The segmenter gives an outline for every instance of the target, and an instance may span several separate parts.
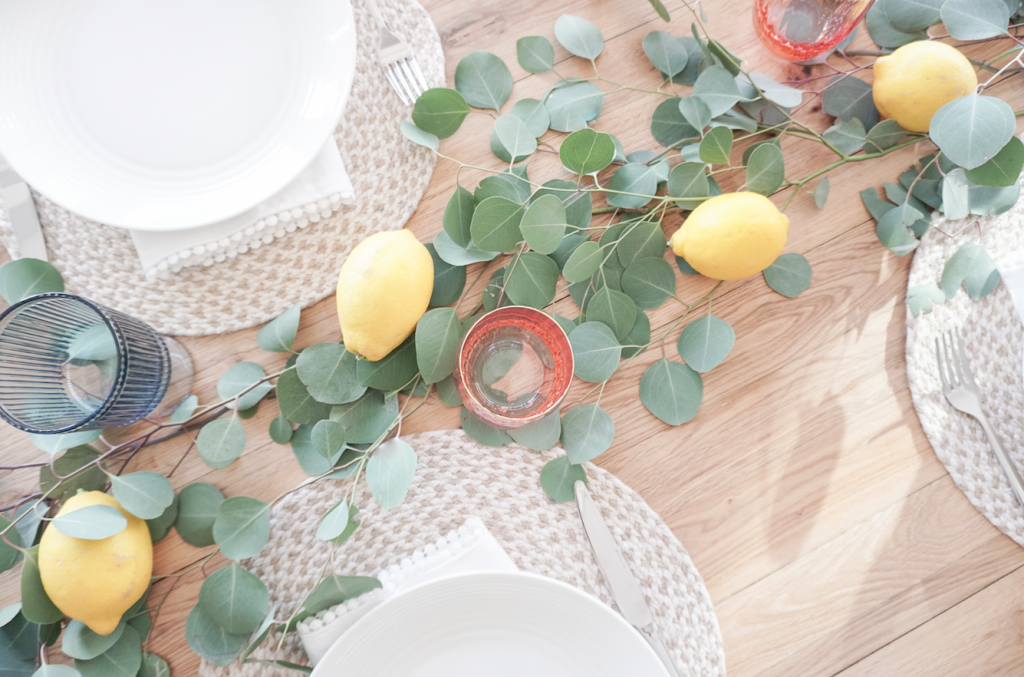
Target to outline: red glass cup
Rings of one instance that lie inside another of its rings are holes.
[[[502,429],[514,429],[533,423],[556,411],[566,396],[573,376],[574,362],[572,350],[565,332],[551,317],[536,309],[520,306],[508,306],[493,311],[480,318],[466,333],[455,359],[454,372],[455,385],[467,409],[483,422]]]
[[[756,0],[754,11],[754,27],[761,42],[774,54],[790,61],[805,61],[822,54],[833,48],[849,35],[871,6],[874,0]]]

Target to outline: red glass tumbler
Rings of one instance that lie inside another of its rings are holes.
[[[849,35],[875,0],[756,0],[754,11],[754,24],[757,35],[763,44],[776,55],[791,61],[804,61],[824,53],[833,48]]]

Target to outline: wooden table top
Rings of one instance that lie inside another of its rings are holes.
[[[847,165],[831,172],[831,195],[824,211],[817,210],[809,193],[798,195],[787,211],[791,224],[786,251],[803,253],[814,267],[814,285],[795,300],[771,292],[760,276],[725,284],[713,300],[715,311],[736,329],[735,349],[721,366],[705,376],[704,404],[695,420],[677,429],[659,422],[639,402],[638,378],[661,351],[650,349],[610,382],[601,402],[617,422],[616,444],[596,461],[636,489],[673,529],[705,578],[721,627],[731,677],[794,677],[798,675],[933,675],[969,677],[1024,674],[1024,552],[971,506],[934,455],[913,408],[905,377],[905,288],[911,257],[897,258],[880,246],[857,192],[893,179],[931,146],[923,143],[875,161]],[[448,86],[460,57],[480,48],[497,53],[509,65],[516,80],[512,100],[539,94],[556,79],[552,73],[529,75],[516,64],[515,39],[529,34],[552,36],[554,20],[564,12],[586,17],[603,30],[607,45],[597,64],[607,79],[653,90],[661,82],[642,54],[641,41],[653,29],[688,35],[691,18],[680,0],[665,2],[675,20],[666,26],[644,0],[621,0],[508,3],[504,0],[425,0],[446,49]],[[225,469],[211,470],[192,453],[172,477],[176,489],[195,481],[212,482],[227,495],[246,494],[266,501],[305,478],[289,449],[272,443],[266,431],[278,407],[265,405],[245,426],[250,439],[244,457]],[[254,329],[184,341],[197,367],[196,393],[204,403],[214,400],[216,379],[241,359],[279,370],[284,358],[257,349]],[[718,0],[707,5],[709,31],[752,67],[782,80],[802,76],[804,68],[774,59],[757,43],[750,22],[752,0]],[[160,612],[147,649],[167,659],[178,676],[195,674],[199,662],[184,641],[183,626],[202,582],[198,571],[181,577]],[[659,147],[649,133],[650,114],[659,100],[649,94],[622,90],[608,96],[595,129],[616,133],[628,151]],[[440,215],[454,187],[456,165],[440,160],[425,196],[407,227],[427,242],[440,230]],[[483,167],[499,166],[488,145],[492,119],[473,113],[457,136],[441,143],[443,153]],[[304,311],[297,346],[340,339],[333,296]],[[829,150],[788,136],[783,140],[790,179],[829,163]],[[155,574],[177,573],[205,555],[171,534],[156,547]],[[137,455],[130,468],[169,472],[186,446],[177,438]],[[427,405],[402,426],[406,432],[457,427],[459,410]],[[39,460],[26,435],[5,426],[0,435],[6,462]],[[16,472],[0,477],[0,504],[7,504],[33,487],[33,472]],[[531,179],[559,176],[557,156],[540,152],[531,166]],[[1016,110],[1024,107],[1024,91],[1018,78],[993,89]],[[562,76],[592,74],[556,44],[556,67]],[[0,575],[0,608],[19,598],[16,571]],[[711,286],[707,279],[684,278],[679,288],[683,300],[700,298]],[[667,305],[651,313],[652,327],[666,327],[679,313]],[[806,119],[826,128],[818,99]],[[561,293],[557,311],[575,317],[575,306]],[[484,175],[463,171],[462,184],[472,186]],[[722,182],[726,191],[739,187],[735,176]],[[158,599],[171,586],[160,582],[153,595]],[[789,195],[786,190],[773,198],[780,206]],[[863,34],[855,44],[873,48]],[[986,44],[972,50],[991,56]]]

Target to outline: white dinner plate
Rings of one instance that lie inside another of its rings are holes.
[[[363,677],[666,677],[666,670],[638,632],[608,606],[572,586],[535,574],[485,572],[457,575],[425,583],[382,604],[356,623],[335,643],[313,671],[313,677],[341,677],[348,675]]]
[[[105,224],[144,230],[174,230],[217,222],[246,211],[286,186],[319,152],[336,128],[355,72],[355,26],[349,0],[1,0],[0,5],[0,152],[31,186],[69,210]]]

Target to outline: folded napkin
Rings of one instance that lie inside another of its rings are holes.
[[[460,527],[439,538],[436,542],[419,549],[399,563],[390,565],[378,575],[383,587],[323,611],[299,624],[296,630],[312,664],[316,665],[339,638],[357,621],[382,603],[422,583],[454,574],[485,571],[518,571],[517,567],[479,519],[471,517]]]
[[[151,279],[166,278],[186,267],[200,265],[209,266],[261,246],[320,219],[329,217],[341,204],[353,204],[355,197],[353,187],[345,168],[336,142],[333,135],[311,163],[290,183],[277,193],[255,207],[237,216],[218,223],[182,230],[163,232],[129,230],[147,278]]]

